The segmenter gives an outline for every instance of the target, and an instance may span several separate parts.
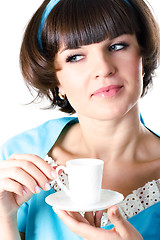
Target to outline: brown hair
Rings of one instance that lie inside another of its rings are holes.
[[[22,73],[26,81],[27,86],[34,88],[37,92],[37,97],[41,98],[45,96],[51,100],[51,107],[59,106],[61,111],[70,113],[74,113],[75,111],[70,104],[67,99],[61,100],[58,95],[58,80],[56,76],[56,71],[54,67],[54,59],[63,41],[68,48],[76,48],[81,45],[85,45],[93,43],[97,43],[104,40],[108,37],[112,39],[122,34],[135,34],[140,47],[143,60],[143,66],[145,74],[143,80],[143,90],[142,97],[146,94],[149,86],[152,82],[152,77],[158,63],[160,51],[159,41],[160,39],[158,26],[147,4],[142,0],[128,0],[129,4],[123,0],[62,0],[53,8],[46,21],[43,28],[41,38],[43,50],[40,47],[37,39],[37,35],[39,26],[43,12],[49,0],[45,0],[41,6],[34,15],[29,23],[24,35],[24,37],[21,48],[20,59]]]

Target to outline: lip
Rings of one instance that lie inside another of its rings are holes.
[[[95,96],[96,97],[110,97],[115,95],[120,91],[123,86],[124,85],[110,85],[106,87],[103,87],[95,91],[91,96],[91,97]]]

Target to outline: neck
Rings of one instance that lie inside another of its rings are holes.
[[[115,161],[121,159],[125,160],[130,159],[134,159],[137,152],[137,147],[139,143],[144,131],[144,127],[142,125],[140,121],[140,114],[138,110],[134,110],[136,111],[129,112],[123,117],[121,119],[102,121],[90,119],[83,116],[79,116],[79,120],[82,137],[82,142],[86,149],[86,151],[90,157],[102,159],[107,161]]]

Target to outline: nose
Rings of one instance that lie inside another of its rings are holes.
[[[93,74],[95,79],[104,78],[110,77],[115,74],[116,70],[116,67],[113,61],[110,56],[109,56],[104,53],[100,53],[98,54],[92,59],[93,67]]]

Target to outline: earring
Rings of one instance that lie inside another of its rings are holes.
[[[145,75],[144,68],[142,72],[142,77],[144,78]]]
[[[59,92],[58,95],[61,100],[64,100],[65,99],[65,95],[64,95]]]

